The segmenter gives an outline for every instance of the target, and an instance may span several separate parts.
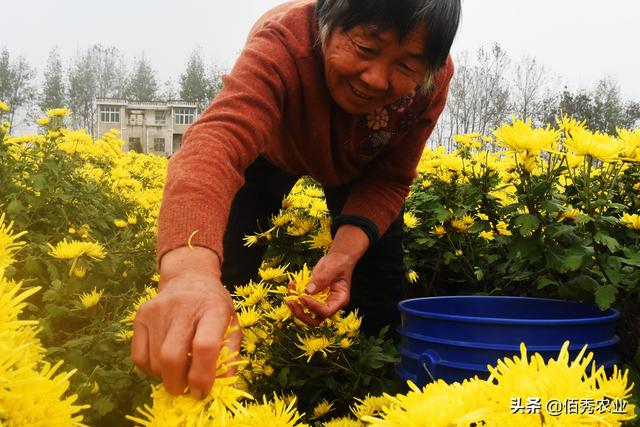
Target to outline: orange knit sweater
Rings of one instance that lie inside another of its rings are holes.
[[[230,74],[224,78],[224,88],[202,115],[186,131],[182,148],[171,158],[159,217],[157,251],[158,262],[166,252],[187,244],[190,235],[195,231],[190,244],[211,248],[223,260],[222,241],[233,197],[243,184],[245,169],[261,154],[276,166],[291,173],[311,176],[324,185],[338,185],[356,180],[341,214],[363,217],[374,223],[380,236],[397,216],[416,173],[416,167],[426,142],[445,104],[449,82],[453,73],[451,58],[435,77],[431,88],[366,115],[352,115],[342,110],[332,101],[325,83],[321,52],[317,44],[318,28],[314,1],[304,0],[286,3],[269,12],[258,21]]]

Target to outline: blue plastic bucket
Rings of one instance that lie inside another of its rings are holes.
[[[395,370],[401,379],[413,381],[420,386],[436,379],[442,379],[449,383],[476,376],[485,379],[490,375],[486,365],[495,366],[498,359],[519,355],[521,342],[525,342],[529,355],[538,352],[546,359],[556,358],[565,340],[570,340],[569,354],[574,358],[586,343],[593,354],[596,365],[610,368],[619,361],[614,349],[619,340],[615,333],[615,321],[620,315],[619,310],[611,309],[602,312],[596,305],[541,298],[476,296],[448,296],[411,299],[399,303],[402,321],[399,331],[400,339],[398,346],[401,360]]]

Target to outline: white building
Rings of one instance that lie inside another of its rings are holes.
[[[161,155],[170,156],[180,148],[185,130],[196,118],[198,104],[196,102],[178,101],[158,101],[144,102],[110,98],[96,98],[97,113],[96,136],[100,136],[109,130],[114,128],[120,130],[122,139],[126,142],[122,148],[126,151],[132,150],[143,153],[152,153]]]

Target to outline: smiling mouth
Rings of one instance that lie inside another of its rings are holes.
[[[359,91],[355,88],[349,83],[349,85],[353,93],[359,98],[366,101],[370,101],[374,99],[374,97],[369,96]]]

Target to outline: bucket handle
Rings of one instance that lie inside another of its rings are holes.
[[[437,365],[439,364],[440,358],[439,354],[432,350],[427,350],[420,355],[419,360],[421,365],[428,376],[432,382],[436,382],[437,370]]]

